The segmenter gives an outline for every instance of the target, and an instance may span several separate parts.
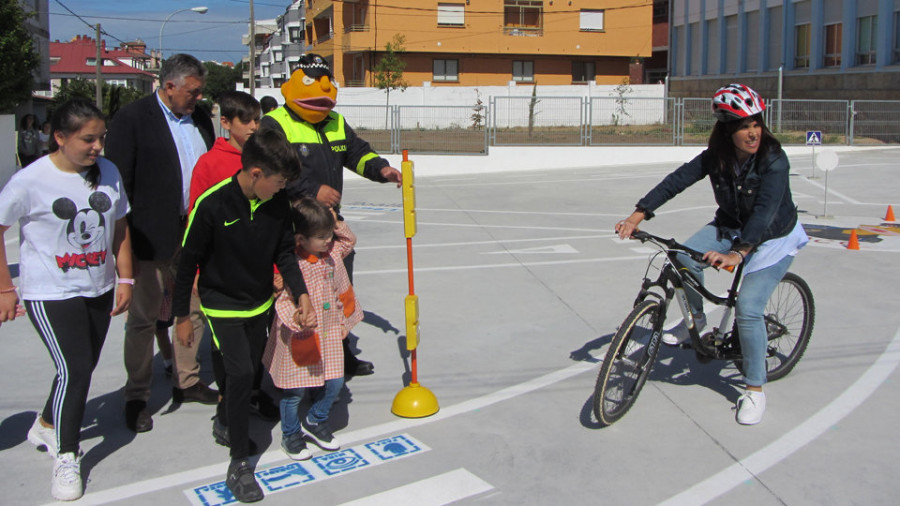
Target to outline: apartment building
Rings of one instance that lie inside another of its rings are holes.
[[[736,81],[746,83],[768,98],[777,98],[780,89],[784,99],[900,100],[900,0],[671,0],[669,87],[672,96],[708,96],[721,85]]]
[[[277,86],[287,78],[299,53],[312,52],[325,56],[332,65],[340,86],[374,86],[374,70],[389,43],[399,34],[404,37],[404,80],[411,86],[473,86],[506,85],[511,82],[546,85],[595,84],[619,84],[626,78],[635,85],[645,81],[643,63],[659,45],[653,38],[654,0],[302,0],[294,2],[277,22],[278,28],[259,46],[258,73],[267,76],[258,80],[259,84]]]

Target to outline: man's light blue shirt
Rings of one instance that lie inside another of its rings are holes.
[[[162,100],[157,91],[156,96],[165,117],[177,149],[181,167],[182,181],[182,214],[186,214],[189,201],[189,191],[191,178],[194,166],[200,157],[207,152],[207,146],[199,130],[193,121],[191,115],[183,115],[180,119],[170,110]]]

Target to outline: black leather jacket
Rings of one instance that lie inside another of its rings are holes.
[[[645,212],[646,219],[651,219],[654,211],[683,190],[709,175],[718,207],[713,224],[717,226],[740,231],[734,246],[748,246],[755,247],[767,240],[787,235],[797,223],[797,212],[791,196],[789,181],[790,164],[783,150],[779,149],[768,154],[764,159],[757,157],[739,177],[732,174],[720,175],[706,150],[692,160],[684,164],[666,177],[636,204],[636,208]]]

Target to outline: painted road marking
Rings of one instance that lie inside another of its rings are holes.
[[[562,244],[560,245],[554,245],[520,249],[489,252],[483,252],[482,254],[494,255],[497,254],[569,254],[578,253],[580,252],[570,245],[566,244]]]
[[[285,464],[258,471],[254,474],[266,495],[282,492],[307,484],[393,461],[430,450],[431,449],[405,433],[395,436],[314,457],[310,460]],[[191,504],[197,506],[218,506],[232,504],[237,501],[223,481],[183,490]]]
[[[571,264],[616,262],[630,260],[646,260],[646,256],[640,256],[617,257],[605,258],[596,258],[561,260],[532,262],[524,262],[493,264],[469,265],[434,267],[416,267],[415,272],[420,273],[427,272],[458,271],[482,269],[508,268],[513,267],[517,268]],[[407,268],[400,268],[398,269],[384,269],[368,271],[354,271],[354,275],[360,275],[408,273]]]
[[[871,396],[894,371],[900,362],[900,328],[884,351],[868,369],[848,388],[835,399],[811,417],[767,446],[665,501],[659,504],[673,506],[704,504],[722,495],[749,480],[756,480],[758,475],[782,461],[829,430],[851,413]]]
[[[360,499],[345,503],[340,506],[379,506],[389,504],[393,506],[442,506],[451,503],[492,490],[494,487],[465,469],[458,469]]]
[[[481,241],[451,242],[417,244],[415,249],[428,248],[440,248],[464,246],[471,246],[488,244],[493,245],[501,244],[528,243],[549,241],[572,240],[599,239],[612,237],[610,234],[592,234],[590,235],[582,235],[519,239],[496,239]],[[399,245],[364,246],[354,248],[358,251],[389,249],[406,249],[406,244]]]

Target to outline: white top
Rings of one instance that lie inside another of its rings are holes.
[[[782,237],[769,240],[762,243],[749,255],[747,259],[748,263],[744,270],[744,275],[761,270],[775,264],[786,256],[794,256],[808,243],[809,239],[802,225],[798,219],[796,224],[790,233]]]
[[[86,172],[80,173],[62,172],[47,155],[14,174],[0,193],[0,225],[9,226],[19,222],[20,256],[20,286],[22,298],[28,300],[62,300],[78,296],[95,297],[103,294],[114,288],[116,281],[115,261],[113,247],[116,221],[126,216],[129,206],[118,170],[113,163],[103,158],[98,158],[101,175],[97,190],[92,190],[85,181]]]

